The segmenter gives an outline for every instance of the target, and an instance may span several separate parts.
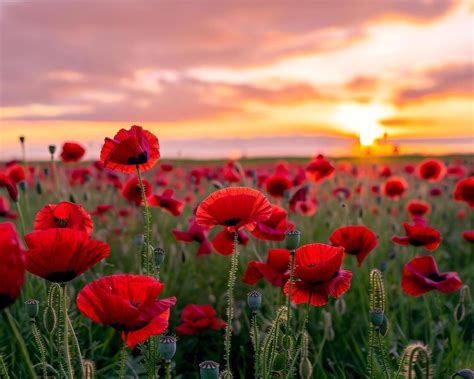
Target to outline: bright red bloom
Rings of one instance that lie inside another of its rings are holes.
[[[230,187],[222,189],[216,191],[203,200],[196,211],[196,222],[202,226],[210,228],[220,225],[236,229],[245,228],[253,230],[258,222],[265,221],[271,216],[272,210],[270,203],[262,193],[256,190],[245,187]]]
[[[356,256],[359,268],[367,256],[378,244],[377,238],[373,231],[365,226],[348,226],[339,228],[332,233],[329,239],[333,246],[343,247],[345,249],[345,253]]]
[[[233,253],[234,245],[234,232],[228,229],[229,228],[224,228],[221,232],[214,236],[211,242],[213,247],[219,254],[224,255],[229,255]],[[246,233],[242,230],[238,230],[237,243],[242,245],[246,245],[248,243],[249,239]]]
[[[162,208],[170,213],[174,216],[179,216],[182,212],[185,203],[173,197],[174,191],[171,189],[167,189],[160,195],[152,195],[148,200],[150,206],[154,207],[158,207]]]
[[[216,316],[216,312],[211,305],[207,305],[187,304],[183,309],[181,315],[182,323],[176,327],[176,333],[178,336],[183,335],[192,335],[208,330],[218,330],[226,327],[227,323]]]
[[[161,334],[167,329],[170,312],[170,307],[176,303],[176,297],[170,297],[157,301],[158,296],[162,291],[165,285],[152,277],[137,275],[121,274],[104,277],[85,286],[79,293],[77,297],[77,308],[85,315],[96,323],[107,325],[119,331],[129,347],[133,347],[137,344],[146,340],[151,336]]]
[[[459,180],[456,184],[454,192],[454,197],[456,201],[461,201],[466,202],[472,209],[474,206],[474,177],[470,177]]]
[[[285,192],[291,189],[293,185],[292,181],[286,176],[277,174],[272,176],[267,179],[265,184],[266,186],[266,191],[272,196],[276,198],[281,198],[284,196]]]
[[[70,178],[69,182],[74,186],[75,185],[84,185],[91,178],[92,174],[91,170],[90,169],[86,167],[87,168],[77,168],[71,171],[70,174]]]
[[[306,168],[306,174],[308,179],[314,182],[318,182],[327,178],[331,177],[335,172],[335,168],[331,162],[323,157],[322,155],[318,155],[315,159],[310,162]]]
[[[24,281],[25,273],[25,253],[15,228],[13,224],[9,223],[1,223],[0,228],[0,311],[2,310],[14,302],[19,296]]]
[[[276,205],[272,205],[272,213],[269,219],[258,223],[252,233],[255,237],[262,240],[283,241],[285,238],[285,231],[293,228],[295,226],[293,224],[288,222],[286,210],[281,207]]]
[[[208,240],[208,229],[202,227],[192,220],[186,232],[175,229],[172,232],[177,241],[188,242],[197,242],[199,245],[199,247],[196,255],[198,256],[210,254],[212,253],[212,248],[210,243]]]
[[[50,204],[45,206],[37,213],[34,224],[34,230],[43,230],[57,228],[68,228],[86,232],[89,236],[92,232],[93,228],[93,223],[90,216],[81,205],[69,202],[62,202],[57,204]]]
[[[65,228],[61,229],[51,229],[35,231],[26,235],[25,240],[29,250],[26,255],[26,269],[31,273],[52,282],[67,282],[72,280],[83,273],[108,256],[110,251],[109,245],[101,241],[91,240],[88,234],[78,230]]]
[[[316,306],[322,306],[328,303],[329,296],[335,297],[339,297],[349,289],[352,276],[352,272],[346,270],[342,270],[341,267],[344,257],[344,248],[340,247],[334,247],[329,245],[314,243],[315,244],[304,245],[296,250],[295,263],[295,276],[301,280],[293,281],[291,300],[294,304],[307,303]],[[284,291],[285,295],[289,297],[289,281],[285,284]]]
[[[440,232],[433,228],[427,226],[419,225],[411,225],[405,222],[403,225],[407,236],[403,237],[396,236],[392,237],[392,241],[397,244],[402,245],[411,245],[417,247],[422,246],[426,249],[431,251],[436,249],[439,245],[441,243],[442,239]]]
[[[462,237],[467,241],[471,243],[474,243],[474,230],[467,230],[462,233]]]
[[[17,213],[10,210],[10,206],[8,201],[6,197],[0,196],[0,217],[2,217],[10,219],[16,219],[17,217]]]
[[[104,144],[102,148],[100,158],[106,168],[121,172],[128,173],[134,172],[139,165],[141,171],[145,171],[149,169],[156,163],[160,156],[158,138],[154,135],[140,126],[134,125],[128,130],[122,129],[115,135],[113,139],[105,138]]]
[[[290,197],[289,202],[289,209],[294,212],[296,211],[297,204],[301,202],[305,202],[307,200],[308,188],[305,186],[303,186],[300,188]]]
[[[264,278],[273,285],[281,287],[285,284],[289,277],[290,251],[286,249],[271,249],[268,253],[267,258],[265,263],[257,261],[250,261],[248,264],[243,276],[242,281],[247,284],[253,285],[257,283],[260,279]]]
[[[26,179],[26,175],[23,167],[17,164],[8,167],[7,172],[8,177],[13,181],[16,183],[27,180]]]
[[[3,173],[0,173],[0,188],[5,187],[6,188],[11,200],[16,202],[17,200],[18,202],[19,194],[18,188],[16,184],[16,183]]]
[[[84,155],[85,154],[85,150],[80,144],[73,142],[67,142],[63,144],[62,149],[60,156],[64,163],[65,162],[76,162],[80,160]]]
[[[407,203],[406,208],[407,211],[412,217],[417,216],[424,216],[430,213],[431,211],[431,205],[427,202],[420,200],[412,200]]]
[[[93,212],[91,212],[91,215],[102,216],[108,212],[110,210],[114,208],[114,206],[109,204],[98,204]]]
[[[408,184],[404,178],[400,177],[393,177],[389,179],[384,183],[382,190],[385,195],[386,196],[394,200],[401,198],[406,191],[408,187]]]
[[[445,176],[446,172],[446,168],[443,162],[439,160],[435,159],[428,159],[421,162],[418,167],[417,170],[419,177],[432,182],[441,180]]]
[[[316,201],[312,199],[308,199],[307,201],[303,202],[299,202],[297,203],[295,208],[295,212],[300,214],[304,216],[311,216],[315,214],[317,210],[317,205]]]
[[[139,181],[137,177],[133,177],[126,183],[122,191],[122,194],[127,201],[134,204],[138,206],[143,204],[142,194]],[[147,198],[151,195],[152,191],[152,186],[150,182],[145,179],[142,179],[145,191],[145,194]]]
[[[418,297],[432,290],[437,290],[444,293],[451,293],[459,290],[462,284],[457,272],[452,272],[440,273],[435,260],[433,256],[427,255],[429,256],[421,256],[413,259],[405,265],[401,283],[403,291],[407,294],[416,297]]]
[[[239,183],[241,180],[241,174],[238,168],[234,162],[230,161],[231,162],[228,162],[224,168],[223,173],[224,180],[230,183]]]

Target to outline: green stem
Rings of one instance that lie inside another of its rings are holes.
[[[138,181],[140,186],[143,203],[144,208],[145,226],[145,233],[144,235],[145,239],[143,248],[142,257],[141,268],[145,274],[149,274],[152,266],[152,262],[150,262],[149,250],[151,235],[151,222],[149,210],[146,197],[146,193],[140,169],[138,164],[136,167]]]
[[[61,284],[62,290],[62,301],[63,323],[63,347],[64,359],[66,364],[67,372],[69,379],[74,379],[74,373],[71,361],[71,357],[69,347],[69,327],[67,305],[67,288],[65,283]]]
[[[75,349],[76,354],[78,359],[82,377],[85,378],[86,376],[84,364],[80,347],[77,337],[71,322],[70,318],[68,316],[68,321],[70,333],[71,333],[72,339]]]
[[[251,320],[252,325],[255,343],[254,349],[255,347],[255,378],[259,378],[259,349],[260,351],[259,342],[259,334],[257,322],[257,314],[256,312],[252,312],[252,322]]]
[[[166,362],[166,379],[171,379],[171,362],[172,361],[168,360]]]
[[[127,351],[126,338],[124,338],[121,350],[120,365],[119,367],[118,378],[121,379],[125,378],[125,362],[126,364]]]
[[[8,308],[6,308],[3,312],[4,319],[16,341],[20,349],[20,352],[23,357],[25,367],[28,373],[30,378],[36,379],[37,377],[32,363],[24,340],[20,332],[17,327],[15,322]]]
[[[229,273],[228,288],[228,295],[227,318],[227,326],[226,326],[224,343],[225,349],[225,364],[226,370],[231,370],[230,366],[231,348],[232,324],[234,313],[234,289],[236,277],[238,266],[238,253],[237,249],[238,237],[238,232],[236,229],[234,232],[234,246],[233,253],[231,259],[231,265]]]
[[[8,372],[7,367],[1,354],[0,357],[0,376],[4,378],[5,379],[10,379]]]
[[[382,362],[382,366],[386,378],[390,378],[390,374],[388,369],[387,364],[385,360],[384,348],[382,344],[381,336],[379,331],[378,330],[376,331],[378,347],[380,352],[380,357]]]
[[[18,213],[18,217],[20,226],[20,229],[22,237],[26,236],[25,235],[25,230],[24,216],[23,214],[21,205],[19,200],[18,200],[15,202]]]
[[[287,301],[287,318],[286,337],[287,341],[290,342],[289,341],[291,334],[290,327],[291,329],[291,301],[292,291],[294,276],[294,267],[295,253],[295,249],[291,250],[290,270],[289,289]],[[291,344],[289,343],[288,344],[288,348],[291,349]]]
[[[43,340],[37,326],[36,321],[33,317],[31,320],[31,325],[32,333],[34,337],[37,347],[40,353],[42,371],[44,379],[47,379],[47,371],[46,354],[46,350],[44,345]]]

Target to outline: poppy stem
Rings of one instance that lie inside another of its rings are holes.
[[[231,259],[231,266],[229,271],[228,290],[227,322],[225,333],[224,345],[225,347],[225,362],[226,370],[230,371],[231,344],[232,330],[232,325],[234,313],[234,290],[237,270],[238,268],[238,253],[237,249],[238,237],[238,232],[236,229],[234,232],[234,240],[233,253]]]
[[[36,344],[39,352],[40,352],[41,362],[42,373],[44,378],[47,379],[47,372],[46,351],[45,346],[43,340],[36,323],[36,319],[35,318],[31,318],[30,320],[31,330]]]
[[[67,372],[69,379],[74,379],[74,372],[71,361],[71,357],[69,349],[69,327],[67,307],[67,288],[65,283],[61,284],[62,290],[62,301],[63,323],[63,349],[64,357],[67,369]]]
[[[3,359],[2,355],[0,355],[0,375],[6,379],[10,379],[10,377],[8,373],[7,367]]]
[[[84,379],[86,376],[84,363],[79,343],[70,319],[68,315],[68,319],[69,329],[71,333],[72,339],[75,349],[77,358],[79,362],[79,366],[81,370],[81,374]]]
[[[22,207],[19,200],[18,199],[15,203],[18,213],[18,215],[20,227],[22,237],[24,238],[25,234],[25,226],[24,217],[22,209]]]
[[[30,358],[29,353],[24,340],[8,308],[6,308],[2,313],[5,321],[9,328],[11,333],[15,339],[20,349],[20,352],[23,357],[24,363],[26,367],[25,367],[28,373],[29,377],[34,379],[38,377],[37,376]]]
[[[287,348],[291,349],[290,339],[291,337],[291,330],[290,332],[291,324],[291,300],[293,283],[294,275],[294,267],[295,253],[295,249],[291,249],[290,260],[290,276],[289,289],[287,301],[287,317],[286,336],[286,340],[288,344]]]
[[[151,228],[151,220],[148,206],[146,197],[146,193],[141,173],[138,164],[136,167],[138,181],[140,186],[143,203],[144,208],[145,228],[145,242],[143,246],[141,266],[141,270],[146,274],[150,274],[150,269],[152,266],[152,262],[150,262],[150,250]]]
[[[259,378],[259,362],[260,348],[259,333],[257,321],[257,312],[253,310],[252,315],[251,326],[252,326],[255,344],[254,346],[255,352],[255,378]]]
[[[125,363],[126,363],[127,352],[126,337],[123,341],[122,347],[121,350],[120,365],[119,367],[118,378],[121,379],[125,378],[125,367],[126,367]]]

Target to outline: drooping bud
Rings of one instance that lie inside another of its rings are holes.
[[[210,361],[203,361],[203,362],[199,364],[200,371],[200,375],[201,379],[218,379],[219,377],[219,363],[212,361],[208,360]]]
[[[38,300],[32,299],[28,299],[30,300],[25,301],[25,304],[28,316],[32,319],[36,318],[38,314],[39,310],[39,304]]]
[[[154,257],[156,266],[160,267],[165,258],[165,252],[163,248],[158,247],[154,249]]]
[[[87,359],[83,361],[85,377],[85,379],[94,379],[95,377],[95,365],[93,361]]]
[[[289,230],[285,232],[285,247],[289,250],[294,250],[299,247],[301,233],[297,230]]]
[[[25,137],[23,136],[19,136],[19,140],[22,145],[25,141]]]
[[[48,333],[52,334],[56,330],[57,324],[57,316],[55,310],[51,306],[47,306],[44,311],[43,316],[43,323],[45,328]]]
[[[300,377],[304,379],[308,379],[312,377],[313,369],[312,364],[308,357],[305,357],[301,359],[299,367],[299,371]]]
[[[176,341],[177,341],[176,337],[170,336],[162,336],[159,341],[159,345],[158,349],[160,354],[165,360],[170,361],[174,356],[176,352]]]
[[[250,292],[249,292],[247,296],[247,303],[252,312],[256,312],[261,308],[262,300],[262,293],[258,291],[254,290]]]

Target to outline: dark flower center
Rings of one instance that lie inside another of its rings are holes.
[[[237,218],[230,218],[232,219],[228,219],[224,221],[224,225],[227,226],[236,226],[241,220]]]
[[[55,217],[54,216],[54,220],[56,224],[59,228],[64,228],[66,227],[68,223],[68,219],[62,219]]]
[[[440,275],[439,273],[433,272],[428,274],[427,273],[426,277],[435,282],[441,282],[446,279],[446,276],[444,275]]]
[[[4,294],[0,294],[0,310],[4,309],[5,308],[11,304],[13,303],[13,299],[8,295]]]
[[[132,165],[137,165],[146,163],[148,160],[148,155],[147,151],[144,151],[140,153],[135,157],[129,157],[127,161],[127,164]]]
[[[62,272],[56,272],[50,273],[45,276],[45,279],[52,282],[63,283],[67,282],[75,278],[77,274],[73,271],[64,271]]]

